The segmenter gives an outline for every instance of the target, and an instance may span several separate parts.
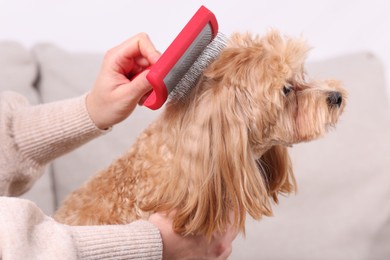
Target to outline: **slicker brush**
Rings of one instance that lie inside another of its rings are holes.
[[[183,99],[197,83],[203,72],[227,45],[227,38],[222,33],[218,33],[218,24],[215,15],[202,5],[199,9],[166,50],[155,64],[150,67],[150,70],[146,77],[152,86],[153,90],[149,93],[143,105],[154,110],[158,109],[164,104],[168,97],[172,100],[177,101]]]

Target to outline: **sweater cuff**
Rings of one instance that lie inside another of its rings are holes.
[[[78,255],[78,259],[162,259],[162,240],[159,231],[154,225],[147,221],[140,220],[127,225],[83,226],[68,226],[72,235]]]
[[[86,95],[77,98],[34,106],[23,107],[15,111],[13,128],[15,135],[15,141],[21,154],[26,158],[31,159],[41,165],[45,164],[58,157],[82,145],[107,131],[98,129],[91,119],[86,108]]]

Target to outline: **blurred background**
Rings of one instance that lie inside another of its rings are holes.
[[[343,1],[333,0],[321,1],[299,0],[292,1],[284,0],[266,1],[262,0],[254,1],[250,0],[204,1],[194,0],[190,1],[172,0],[156,1],[102,0],[69,0],[65,1],[47,0],[0,0],[0,39],[16,40],[27,46],[44,41],[55,43],[68,50],[75,51],[90,51],[103,52],[136,33],[143,31],[148,33],[160,51],[164,50],[200,5],[204,5],[214,12],[219,22],[220,31],[229,34],[235,31],[249,31],[254,33],[263,34],[268,28],[277,28],[283,33],[305,37],[313,49],[308,59],[313,60],[322,59],[342,54],[365,50],[371,51],[383,60],[387,67],[390,67],[390,39],[389,30],[390,18],[388,14],[390,2],[383,0],[349,0]]]
[[[269,28],[275,28],[284,34],[304,37],[313,48],[309,54],[307,68],[312,77],[339,79],[344,83],[349,93],[348,105],[336,129],[320,140],[303,145],[294,146],[291,152],[298,185],[298,194],[286,198],[282,197],[279,205],[274,207],[274,216],[257,221],[248,219],[246,237],[240,235],[234,243],[232,259],[361,260],[390,260],[390,117],[389,108],[390,86],[388,82],[390,78],[390,2],[383,0],[323,0],[319,1],[301,0],[251,0],[199,1],[167,0],[163,1],[95,0],[69,0],[65,1],[47,0],[0,0],[0,92],[11,87],[13,82],[16,91],[23,85],[27,87],[20,91],[32,97],[40,96],[40,101],[48,102],[84,94],[93,83],[104,52],[139,32],[147,32],[158,49],[163,52],[200,6],[204,5],[214,12],[219,23],[220,31],[228,35],[236,31],[263,35]],[[159,113],[140,107],[126,122],[113,128],[112,132],[53,162],[48,171],[25,197],[34,201],[48,214],[52,213],[64,197],[97,171],[105,167],[127,149],[138,135]],[[1,44],[12,40],[13,44]]]

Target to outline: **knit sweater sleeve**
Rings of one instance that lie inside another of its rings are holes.
[[[33,202],[16,198],[1,197],[1,195],[18,195],[26,191],[43,172],[43,167],[49,162],[59,156],[106,132],[98,129],[90,119],[85,106],[85,96],[58,102],[35,106],[30,106],[25,98],[16,93],[6,92],[0,94],[0,259],[138,259],[162,259],[162,240],[158,229],[147,221],[137,221],[128,225],[108,226],[90,226],[86,227],[62,225],[44,214]]]
[[[0,140],[1,144],[0,151],[0,195],[9,195],[13,196],[21,194],[28,190],[31,186],[42,174],[44,166],[52,160],[78,147],[105,132],[97,128],[90,118],[87,111],[85,103],[86,95],[72,99],[50,103],[34,106],[30,106],[25,98],[17,93],[9,92],[4,92],[0,94]]]
[[[137,221],[128,225],[108,226],[68,226],[61,224],[46,216],[42,212],[33,202],[27,200],[15,198],[0,197],[0,259],[6,260],[11,259],[115,259],[162,259],[162,243],[160,235],[157,228],[147,221]]]

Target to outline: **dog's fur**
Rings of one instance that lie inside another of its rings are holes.
[[[162,115],[143,132],[129,152],[68,197],[55,216],[58,221],[73,225],[113,224],[126,223],[148,216],[151,212],[177,210],[173,224],[175,230],[183,234],[198,234],[210,236],[216,231],[224,231],[229,223],[244,231],[246,212],[255,219],[272,215],[271,200],[278,202],[278,195],[295,191],[296,185],[287,148],[296,143],[310,141],[324,135],[330,127],[335,125],[345,105],[346,93],[337,81],[316,81],[308,79],[304,70],[304,61],[309,48],[303,40],[285,37],[273,30],[262,37],[254,37],[249,34],[234,34],[220,55],[204,72],[197,86],[189,93],[184,102],[169,102]],[[233,213],[233,221],[229,220],[229,213]]]

